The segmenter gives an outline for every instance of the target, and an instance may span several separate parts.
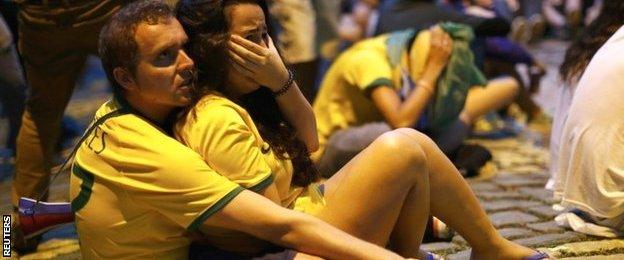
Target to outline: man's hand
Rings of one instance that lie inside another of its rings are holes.
[[[288,79],[289,75],[287,70],[271,38],[267,35],[265,40],[268,44],[268,48],[259,45],[243,38],[237,35],[232,35],[229,44],[229,55],[233,62],[234,68],[243,75],[252,79],[260,85],[265,86],[275,91],[279,90]]]

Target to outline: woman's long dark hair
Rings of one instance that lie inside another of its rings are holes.
[[[228,75],[228,65],[230,61],[227,52],[228,48],[227,43],[230,37],[227,16],[224,11],[227,6],[244,3],[258,4],[263,10],[267,21],[269,23],[267,6],[264,0],[183,0],[178,2],[176,9],[176,16],[184,28],[189,38],[186,48],[188,54],[195,62],[197,69],[197,81],[193,94],[194,104],[205,95],[211,93],[225,94]],[[289,158],[292,162],[294,170],[292,183],[297,186],[304,187],[319,179],[319,174],[310,158],[305,143],[298,139],[294,127],[285,120],[270,90],[262,87],[256,91],[233,100],[247,110],[255,123],[261,136],[271,147],[278,157],[282,159]]]
[[[600,15],[585,29],[581,36],[576,39],[571,45],[566,52],[564,60],[559,70],[560,75],[564,82],[571,83],[578,81],[580,77],[592,58],[598,50],[624,23],[624,1],[620,0],[604,0]]]

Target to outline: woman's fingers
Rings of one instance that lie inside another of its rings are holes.
[[[230,42],[229,40],[230,54],[234,63],[249,71],[253,76],[253,80],[264,86],[274,89],[279,89],[288,77],[288,72],[281,58],[270,37],[264,36],[263,45],[259,45],[244,39],[236,35],[232,35]]]
[[[271,37],[267,35],[266,37],[267,39],[268,47],[269,51],[273,52],[274,50],[277,54],[277,49],[273,42]]]
[[[248,63],[248,61],[239,56],[237,53],[230,49],[229,51],[228,49],[228,53],[230,57],[230,59],[239,64],[244,65],[247,63]]]
[[[244,76],[248,77],[253,79],[254,77],[254,73],[251,71],[236,63],[232,63],[232,67],[234,67],[234,69]]]
[[[265,59],[264,57],[257,54],[249,50],[243,46],[232,40],[230,41],[229,42],[229,49],[237,54],[242,58],[249,61],[251,63],[258,64],[262,64]]]
[[[257,56],[264,57],[268,55],[268,51],[267,48],[266,48],[246,39],[243,38],[237,35],[231,35],[231,40],[236,43],[243,47],[249,51],[257,55]]]
[[[444,33],[442,29],[438,26],[435,26],[430,29],[431,33],[431,41],[433,42],[437,42],[440,40]]]
[[[430,37],[430,45],[431,47],[429,55],[430,61],[433,65],[443,68],[447,63],[449,59],[452,48],[452,39],[443,29],[438,26],[435,26],[430,29],[431,36]]]
[[[436,50],[447,52],[452,49],[452,40],[450,36],[443,30],[438,26],[431,28],[431,46]]]
[[[257,66],[257,65],[252,63],[238,55],[238,54],[231,50],[228,52],[231,60],[234,61],[232,64],[237,65],[252,73],[256,70]]]

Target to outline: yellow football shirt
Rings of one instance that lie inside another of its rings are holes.
[[[109,118],[94,128],[80,146],[75,158],[70,181],[70,192],[83,257],[87,259],[135,259],[139,258],[160,259],[183,259],[187,257],[190,240],[184,235],[189,231],[197,230],[207,218],[221,209],[244,189],[218,174],[206,165],[201,156],[161,131],[159,127],[133,112],[119,114]],[[122,108],[130,110],[122,101],[108,101],[96,113],[96,120]]]
[[[289,206],[303,189],[291,187],[293,168],[290,160],[279,158],[262,138],[249,114],[243,108],[226,98],[212,94],[203,98],[187,113],[186,118],[177,124],[175,135],[178,140],[202,156],[208,165],[219,174],[224,176],[245,188],[255,191],[261,191],[271,183],[275,183],[283,206]]]
[[[313,106],[316,119],[319,138],[319,149],[312,156],[313,161],[318,161],[323,153],[329,137],[336,131],[350,127],[372,122],[385,121],[370,98],[369,91],[378,86],[384,86],[391,87],[398,91],[402,87],[401,66],[392,67],[387,55],[387,45],[388,33],[379,36],[361,41],[345,51],[335,60],[324,77]],[[415,77],[419,77],[422,73],[428,54],[429,32],[425,30],[417,34],[415,46],[411,52],[415,58],[411,67]]]
[[[257,192],[262,190],[272,183],[276,185],[282,206],[301,211],[311,213],[324,205],[322,198],[312,195],[309,188],[304,188],[291,186],[293,168],[290,160],[279,158],[266,142],[262,138],[251,117],[246,110],[228,99],[214,94],[203,97],[194,107],[177,125],[175,133],[177,139],[203,156],[208,165],[218,173],[246,188]],[[207,239],[212,245],[225,250],[244,253],[257,253],[266,248],[267,244],[240,233],[221,229],[213,229],[206,233]]]

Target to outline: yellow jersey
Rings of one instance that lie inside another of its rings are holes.
[[[87,259],[187,259],[190,241],[185,234],[198,229],[206,219],[221,209],[244,189],[212,170],[197,153],[165,134],[159,127],[135,112],[123,100],[106,102],[96,113],[96,119],[108,118],[96,126],[79,146],[74,162],[70,182],[70,191],[82,256]],[[126,111],[119,114],[113,111]]]
[[[390,34],[386,34],[361,41],[345,51],[335,60],[324,77],[313,105],[317,125],[319,140],[319,148],[311,157],[317,163],[324,151],[329,138],[335,131],[372,122],[385,121],[370,98],[370,92],[374,87],[384,86],[393,88],[398,92],[403,85],[402,80],[402,66],[392,66],[387,54],[387,41]],[[416,57],[411,65],[415,77],[422,75],[429,49],[429,33],[426,29],[417,34],[411,56]]]
[[[269,185],[275,183],[282,206],[308,213],[312,213],[324,205],[324,201],[318,196],[313,196],[309,193],[316,193],[316,184],[305,188],[291,186],[293,174],[293,167],[290,160],[279,158],[267,142],[263,140],[251,117],[245,109],[226,98],[215,94],[211,94],[202,98],[177,124],[175,132],[176,138],[196,152],[202,155],[207,164],[217,172],[243,187],[257,192],[261,191]],[[252,254],[261,252],[268,247],[267,243],[241,233],[229,230],[219,229],[212,229],[205,233],[210,244],[227,251]]]

